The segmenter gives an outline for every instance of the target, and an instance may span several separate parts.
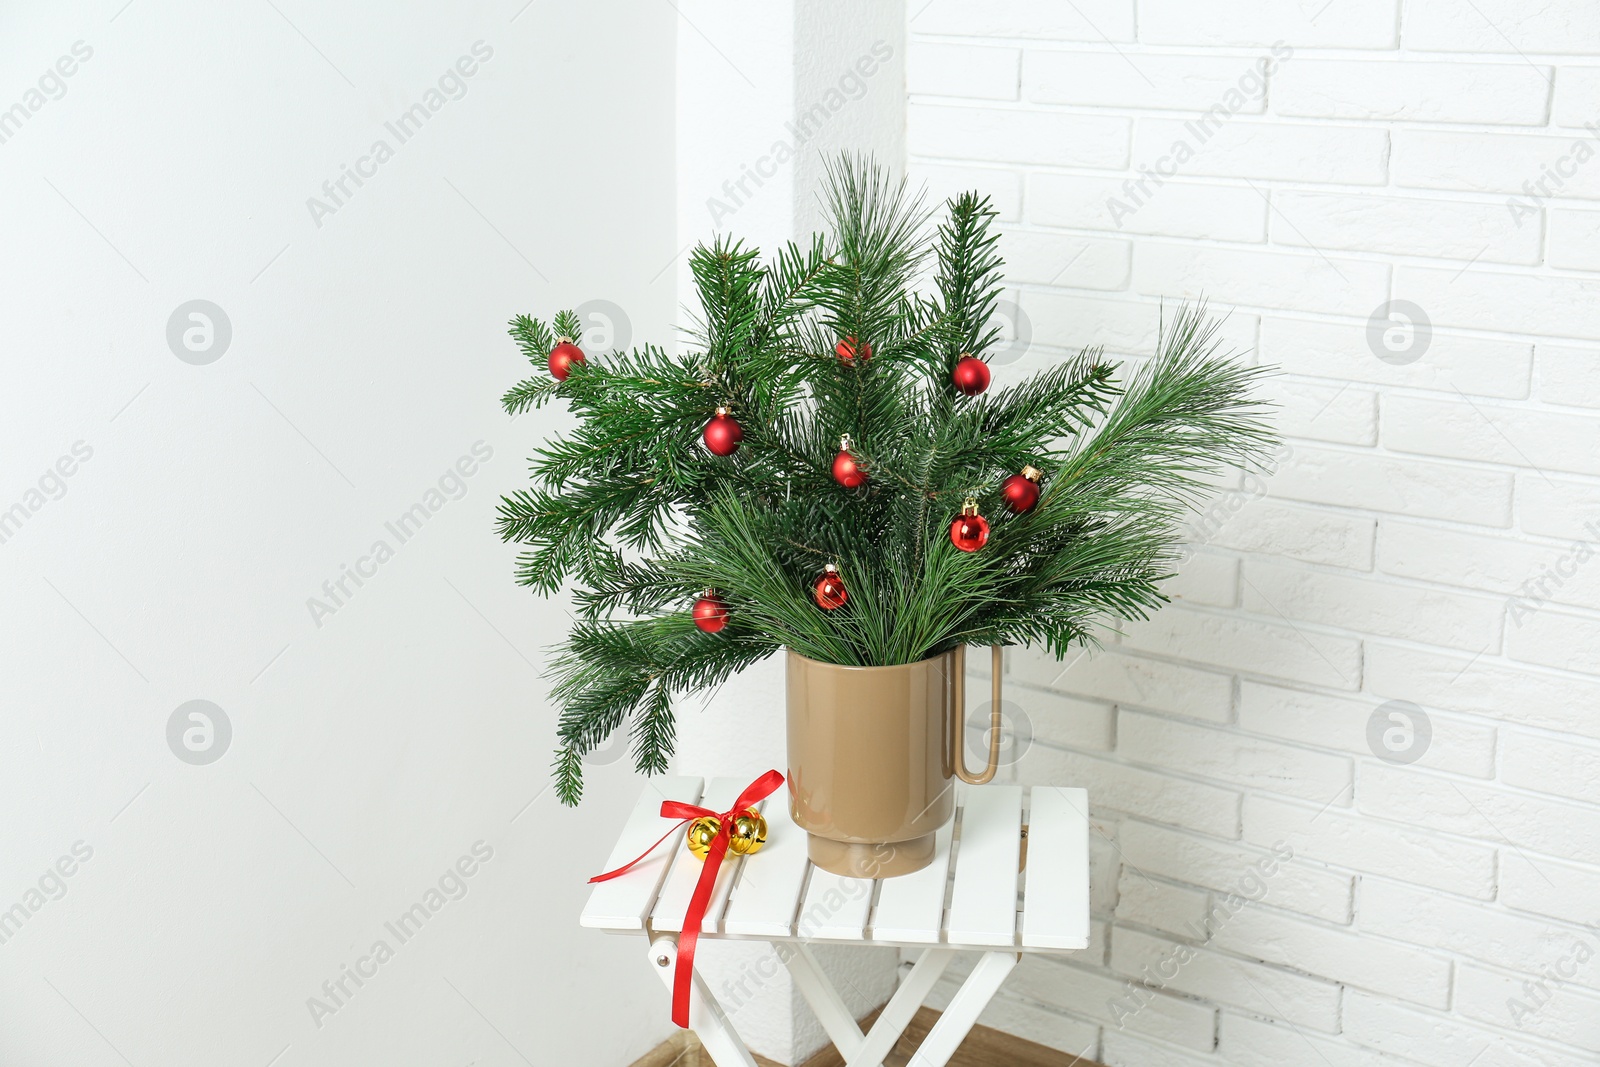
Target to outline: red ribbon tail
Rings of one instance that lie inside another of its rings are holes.
[[[688,907],[679,941],[673,991],[672,1016],[674,1023],[681,1028],[688,1029],[695,951],[706,911],[730,840],[728,822],[724,820],[710,847]]]
[[[588,881],[592,884],[610,880],[625,874],[638,864],[643,861],[680,828],[682,824],[681,822],[667,831],[660,839],[643,853],[623,866],[613,870],[591,877]]]
[[[645,859],[687,822],[700,817],[717,815],[709,809],[677,801],[663,801],[661,808],[661,817],[679,820],[677,824],[672,827],[655,843],[633,860],[621,867],[595,876],[589,879],[589,884],[610,880],[627,872]]]

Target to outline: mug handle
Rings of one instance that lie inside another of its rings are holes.
[[[1002,726],[1002,645],[991,646],[992,654],[991,670],[992,692],[988,763],[984,771],[975,775],[966,768],[964,733],[965,707],[965,645],[959,645],[954,649],[953,678],[953,691],[951,705],[952,720],[949,735],[951,743],[951,760],[955,774],[966,784],[981,785],[992,781],[998,771],[1000,754]]]

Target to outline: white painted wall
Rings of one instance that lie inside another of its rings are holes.
[[[591,799],[570,813],[546,791],[554,725],[539,667],[567,616],[517,587],[492,525],[498,494],[525,483],[523,457],[564,420],[556,411],[507,420],[496,401],[528,368],[503,330],[507,317],[606,299],[625,309],[635,337],[664,337],[673,316],[672,9],[660,3],[329,6],[286,0],[239,5],[112,0],[7,7],[0,14],[0,108],[24,105],[0,146],[0,277],[5,385],[0,391],[0,512],[19,504],[0,546],[0,716],[0,915],[22,904],[0,946],[0,1063],[23,1065],[416,1065],[628,1064],[670,1031],[664,994],[633,941],[580,932],[573,920],[637,788],[623,763],[591,769]],[[168,717],[195,698],[216,703],[232,724],[227,753],[208,766],[183,763],[167,745]],[[225,309],[232,340],[213,363],[184,363],[167,345],[168,316],[197,297]],[[382,938],[395,953],[318,1028],[306,1002]],[[395,153],[317,225],[306,202],[382,138]],[[306,602],[381,539],[394,554],[317,624]],[[404,945],[386,928],[465,857],[473,874]],[[437,109],[405,144],[385,129],[482,41],[471,78],[446,78]],[[385,526],[417,503],[439,505],[403,545]],[[44,76],[81,41],[71,77]]]
[[[942,189],[975,186],[993,192],[1005,215],[1005,251],[1033,342],[1012,373],[1044,366],[1079,344],[1101,343],[1120,355],[1150,351],[1161,304],[1208,294],[1233,341],[1283,370],[1270,387],[1289,446],[1276,476],[1228,491],[1172,590],[1180,601],[1097,654],[1063,665],[1029,654],[1011,658],[1012,695],[1036,737],[1014,774],[1021,780],[1087,785],[1097,814],[1094,948],[1070,963],[1026,960],[985,1020],[1112,1065],[1195,1067],[1294,1063],[1579,1066],[1600,1056],[1600,568],[1593,544],[1600,539],[1600,160],[1600,9],[1587,0],[1524,4],[1501,0],[1093,0],[931,0],[910,21],[910,171]],[[1409,701],[1431,726],[1431,741],[1414,764],[1396,763],[1381,739],[1394,701]],[[1432,325],[1419,330],[1375,314],[1391,300],[1417,304]],[[1266,859],[1280,840],[1296,854],[1284,865]],[[1233,914],[1230,893],[1262,898]],[[1149,967],[1155,991],[1132,992]],[[1204,134],[1191,126],[1221,105]]]

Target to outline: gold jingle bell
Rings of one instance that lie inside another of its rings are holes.
[[[712,844],[720,829],[720,823],[715,817],[707,816],[694,819],[687,832],[686,843],[690,851],[699,859],[705,860]]]
[[[734,817],[730,831],[729,852],[738,855],[748,855],[757,852],[765,843],[768,831],[767,823],[759,813],[747,812]],[[699,859],[705,860],[720,829],[718,818],[705,816],[696,819],[690,824],[686,837],[687,848]]]
[[[763,815],[753,812],[747,812],[736,817],[733,822],[730,840],[730,850],[736,854],[743,855],[753,854],[761,849],[767,839],[768,827]]]

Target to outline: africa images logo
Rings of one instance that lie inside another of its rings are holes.
[[[773,141],[768,151],[757,158],[754,164],[743,164],[739,176],[724,181],[721,190],[723,197],[709,196],[706,205],[714,227],[749,201],[761,187],[799,154],[805,145],[851,102],[865,97],[869,89],[868,82],[895,54],[893,47],[883,40],[877,40],[809,107],[799,111],[795,119],[784,124],[784,135]]]
[[[20,132],[24,125],[50,101],[62,99],[68,92],[68,79],[79,71],[81,64],[86,63],[94,54],[93,47],[79,39],[70,47],[70,53],[61,56],[38,77],[35,87],[31,87],[22,94],[20,101],[0,110],[0,144],[5,144]]]
[[[381,137],[373,142],[367,153],[357,158],[353,164],[342,164],[339,175],[324,182],[321,189],[322,196],[307,197],[306,205],[315,226],[320,229],[326,216],[336,214],[366,182],[377,175],[379,167],[395,157],[398,147],[410,141],[434,115],[449,102],[463,98],[468,93],[468,81],[494,56],[494,49],[482,39],[471,45],[470,55],[462,55],[422,94],[420,99],[383,126],[392,139]]]
[[[306,605],[314,626],[320,630],[326,620],[348,604],[366,583],[377,576],[381,567],[394,557],[399,547],[413,539],[427,522],[450,502],[463,498],[469,490],[469,480],[493,455],[493,447],[480,439],[470,447],[470,455],[462,455],[412,504],[394,519],[384,523],[385,536],[376,538],[365,554],[356,557],[354,564],[341,563],[338,574],[322,583],[321,596],[313,595],[307,598]]]
[[[52,501],[60,500],[68,493],[68,481],[94,454],[93,448],[85,441],[79,439],[71,445],[69,451],[61,456],[41,474],[36,483],[25,490],[16,502],[6,507],[0,500],[0,545],[9,542],[31,518]]]
[[[375,939],[367,952],[350,964],[341,963],[338,972],[323,982],[319,992],[307,998],[306,1005],[315,1028],[321,1029],[328,1018],[342,1010],[365,985],[380,974],[382,967],[394,958],[398,949],[409,943],[449,904],[464,899],[470,891],[470,882],[495,856],[494,847],[480,838],[415,899],[409,906],[383,925],[386,935]]]
[[[1295,50],[1280,39],[1271,46],[1271,54],[1260,57],[1241,74],[1236,83],[1228,88],[1217,102],[1197,118],[1184,123],[1183,136],[1172,144],[1168,152],[1151,163],[1140,163],[1135,168],[1141,177],[1125,180],[1122,189],[1126,199],[1110,195],[1106,205],[1109,216],[1118,229],[1122,229],[1127,218],[1137,213],[1170,178],[1175,178],[1206,143],[1253,100],[1264,99],[1267,89],[1267,79],[1280,65],[1293,57]]]

